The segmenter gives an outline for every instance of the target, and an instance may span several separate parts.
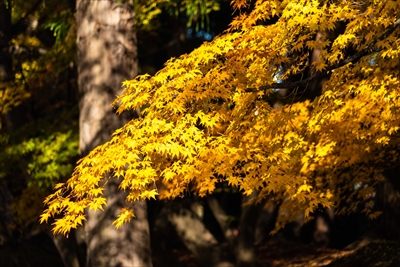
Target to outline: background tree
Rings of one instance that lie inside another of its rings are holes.
[[[134,24],[135,18],[133,3],[121,3],[121,1],[77,1],[77,17],[78,83],[81,96],[80,103],[80,147],[81,155],[85,155],[95,147],[107,141],[114,130],[122,126],[127,121],[123,116],[117,117],[110,105],[115,95],[120,95],[120,85],[124,80],[135,77],[138,71],[136,29]],[[104,185],[105,193],[108,197],[108,204],[104,213],[89,212],[86,228],[88,252],[87,259],[88,266],[152,266],[151,258],[149,228],[147,220],[147,213],[146,202],[142,201],[135,204],[137,211],[137,218],[118,232],[110,223],[124,205],[125,194],[117,189],[119,184],[115,181]]]

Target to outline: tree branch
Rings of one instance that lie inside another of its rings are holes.
[[[374,47],[377,42],[382,40],[386,38],[400,26],[400,19],[398,19],[387,31],[375,40],[373,41],[363,49],[351,56],[327,68],[324,72],[320,72],[313,75],[306,79],[294,82],[290,82],[274,83],[256,88],[249,88],[245,89],[245,92],[254,92],[263,91],[269,89],[274,89],[293,88],[306,86],[310,82],[323,76],[330,73],[330,72],[343,66],[349,63],[355,63],[359,61],[362,57],[370,53],[371,49]]]
[[[42,1],[43,0],[37,0],[31,7],[27,12],[26,11],[22,17],[21,15],[21,18],[12,26],[15,27],[19,27],[17,26],[22,25],[23,21],[31,14],[37,9]]]

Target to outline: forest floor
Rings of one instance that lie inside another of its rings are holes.
[[[341,250],[329,248],[325,248],[294,242],[277,242],[271,241],[257,247],[257,252],[259,267],[312,267],[316,266],[339,267],[400,267],[400,241],[374,240],[363,240],[356,244],[354,248]],[[193,267],[198,267],[194,259],[194,255],[181,250],[174,251],[182,266]]]
[[[298,242],[280,241],[270,241],[256,248],[258,263],[257,267],[312,267],[316,266],[339,267],[400,267],[400,241],[394,241],[371,239],[362,239],[343,250],[328,248],[323,248]],[[51,267],[64,267],[50,238],[45,235],[39,235],[27,241],[14,242],[14,245],[0,248],[0,267],[30,267],[34,266]],[[179,261],[179,267],[199,267],[193,255],[182,246],[165,253],[172,253]],[[161,263],[154,262],[154,267],[171,267]]]
[[[315,246],[309,245],[289,243],[271,243],[258,247],[258,252],[259,259],[263,266],[302,267],[311,266],[348,267],[369,267],[400,266],[400,242],[378,240],[373,241],[367,241],[353,249],[341,250],[326,248],[320,248]]]

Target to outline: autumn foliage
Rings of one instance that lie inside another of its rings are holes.
[[[85,209],[101,209],[107,200],[102,196],[104,186],[109,179],[121,179],[120,189],[127,192],[127,203],[153,198],[163,199],[182,197],[190,190],[201,196],[213,193],[219,183],[226,183],[247,195],[258,192],[257,202],[270,196],[271,201],[283,200],[282,210],[276,226],[277,230],[301,212],[307,217],[318,207],[336,206],[338,212],[352,212],[362,203],[365,213],[374,219],[379,213],[372,210],[374,186],[383,179],[382,171],[399,160],[400,95],[400,1],[365,1],[362,5],[355,1],[278,0],[249,2],[244,0],[233,0],[231,6],[240,13],[233,20],[226,33],[203,45],[191,53],[169,60],[155,76],[143,75],[124,83],[124,93],[113,102],[118,112],[141,109],[141,118],[132,120],[114,133],[110,141],[98,147],[80,161],[72,177],[65,183],[57,185],[53,194],[45,199],[47,207],[41,217],[41,222],[47,221],[49,217],[55,217],[54,233],[67,233],[85,220]],[[300,89],[322,77],[326,78],[321,95],[313,99],[302,99]],[[282,88],[290,89],[291,101],[275,109],[268,100]],[[118,227],[135,215],[127,206],[113,224]],[[319,60],[310,62],[310,53],[319,50]]]

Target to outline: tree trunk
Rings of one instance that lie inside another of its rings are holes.
[[[261,207],[260,205],[251,204],[249,205],[242,206],[242,210],[240,219],[239,230],[237,241],[237,249],[236,253],[237,261],[237,267],[252,267],[256,266],[257,262],[256,254],[255,249],[255,241],[256,225],[258,217]],[[256,192],[251,195],[242,197],[242,205],[248,202],[256,197]]]
[[[176,200],[165,204],[164,208],[160,213],[156,226],[159,230],[165,227],[165,221],[168,221],[172,226],[185,246],[192,252],[201,266],[210,267],[232,267],[234,266],[232,254],[228,247],[224,249],[218,242],[209,230],[208,230],[194,210],[198,203],[187,200]]]
[[[394,239],[400,240],[400,227],[399,229],[400,221],[400,178],[399,180],[400,168],[396,166],[395,168],[388,170],[384,173],[386,179],[377,189],[377,193],[376,200],[377,210],[380,210],[384,213],[378,217],[377,222],[378,226],[378,230],[385,238]]]
[[[58,252],[65,267],[82,267],[85,265],[82,263],[80,263],[77,251],[78,251],[77,243],[76,240],[75,235],[75,231],[71,231],[68,238],[62,235],[55,235],[55,236],[51,233],[50,228],[46,229],[45,230],[46,234],[52,238],[54,244]]]
[[[109,140],[113,131],[122,126],[128,120],[117,116],[110,106],[116,95],[121,94],[121,84],[124,80],[135,78],[138,69],[137,60],[136,32],[134,21],[133,1],[120,1],[116,0],[94,1],[77,0],[76,8],[77,30],[77,51],[78,83],[80,94],[80,149],[82,156],[85,155],[95,147]],[[134,208],[136,217],[131,223],[123,226],[117,231],[111,224],[125,203],[125,194],[118,189],[118,180],[112,180],[107,184],[105,192],[108,202],[104,212],[89,212],[86,226],[87,242],[87,266],[103,267],[116,266],[152,266],[151,258],[149,232],[147,217],[147,207],[145,202],[136,203]]]
[[[234,249],[235,245],[235,237],[232,230],[230,229],[228,220],[228,216],[222,208],[218,202],[218,201],[215,196],[211,195],[207,196],[206,200],[209,207],[214,216],[218,223],[220,228],[224,235],[225,240],[227,241],[232,250]]]
[[[7,51],[11,37],[10,28],[11,30],[11,12],[10,1],[6,5],[6,1],[2,0],[0,2],[0,98],[2,95],[1,91],[5,89],[1,83],[8,81],[12,78],[12,61],[10,53]],[[6,221],[8,221],[8,212],[10,200],[12,196],[8,189],[5,180],[0,181],[0,247],[10,242],[11,238],[10,234],[6,225]],[[3,112],[2,107],[0,107],[0,129],[4,128],[4,120],[2,112]]]
[[[259,245],[266,241],[270,238],[270,233],[274,230],[277,219],[279,215],[279,209],[282,201],[278,201],[269,205],[268,208],[265,208],[265,204],[267,203],[268,199],[260,204],[261,205],[256,224],[255,235],[255,245]]]
[[[12,68],[12,61],[11,56],[8,50],[9,44],[11,37],[11,7],[8,5],[11,5],[11,1],[2,0],[0,3],[0,81],[6,81],[12,78],[11,74]]]

